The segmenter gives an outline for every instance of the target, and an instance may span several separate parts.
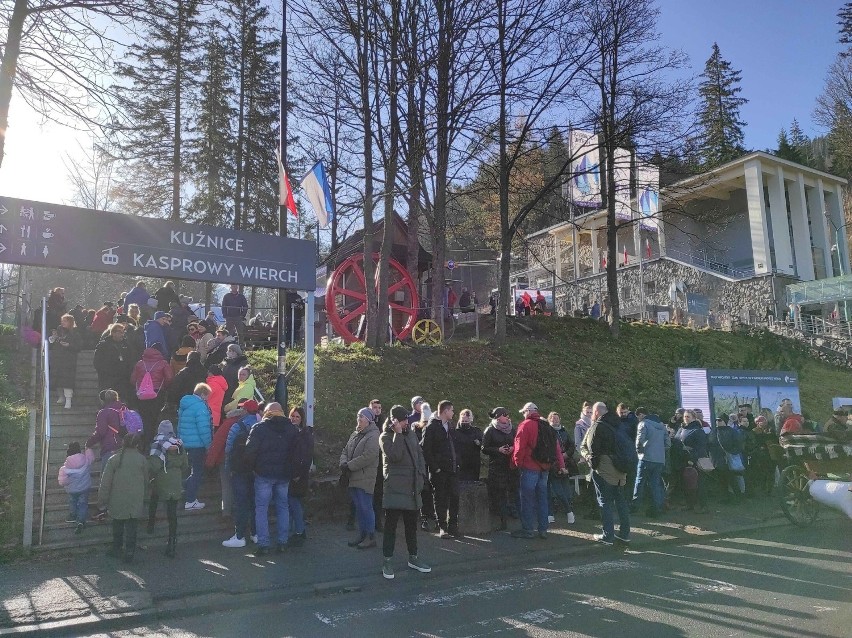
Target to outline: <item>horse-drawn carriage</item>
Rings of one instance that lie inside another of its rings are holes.
[[[852,433],[835,432],[830,433],[796,434],[781,437],[780,445],[783,450],[781,478],[781,507],[786,517],[796,525],[809,525],[818,518],[820,505],[825,505],[842,511],[852,519],[852,449]]]

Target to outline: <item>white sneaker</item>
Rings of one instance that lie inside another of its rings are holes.
[[[573,512],[569,512],[568,514],[567,512],[567,518],[566,520],[567,524],[574,524],[576,519],[575,520],[575,515]]]
[[[555,516],[551,515],[549,515],[548,518],[548,522],[551,523],[551,524],[556,522],[556,520]]]
[[[230,538],[222,542],[222,546],[230,548],[241,548],[246,546],[246,542],[245,538],[240,539],[235,535]]]
[[[252,543],[257,544],[258,540],[258,536],[256,535],[250,535],[250,540],[251,538]]]
[[[205,508],[205,504],[201,502],[200,503],[197,499],[191,502],[185,502],[185,510],[197,510]]]

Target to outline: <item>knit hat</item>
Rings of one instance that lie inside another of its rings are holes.
[[[166,436],[166,435],[174,437],[175,433],[173,423],[169,420],[164,420],[159,423],[158,428],[158,435],[162,436]]]
[[[391,408],[391,417],[398,421],[402,421],[407,420],[408,414],[408,410],[404,407],[400,405],[396,405]]]
[[[157,311],[154,315],[154,321],[164,318],[171,318],[171,316],[169,313],[161,311]]]
[[[424,402],[424,401],[423,397],[418,395],[419,396],[415,396],[411,399],[411,403],[412,407],[416,407],[419,404]]]
[[[375,416],[371,409],[367,407],[364,407],[359,410],[357,414],[358,417],[363,417],[370,421],[374,420]]]
[[[495,419],[504,416],[508,416],[509,414],[508,410],[504,407],[496,407],[489,412],[489,418]]]

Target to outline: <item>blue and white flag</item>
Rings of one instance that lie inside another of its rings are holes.
[[[334,218],[334,207],[330,188],[322,161],[320,159],[304,177],[301,182],[301,187],[305,192],[313,208],[321,228],[327,228],[329,223]]]

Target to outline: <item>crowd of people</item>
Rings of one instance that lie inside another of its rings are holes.
[[[383,576],[394,578],[393,558],[399,521],[403,523],[409,568],[425,573],[432,569],[418,556],[417,531],[450,539],[460,536],[460,490],[465,483],[481,482],[485,465],[488,507],[498,530],[508,530],[510,519],[520,519],[511,536],[521,539],[544,538],[559,514],[569,526],[576,522],[575,506],[588,506],[587,515],[601,520],[602,531],[593,538],[603,544],[630,543],[630,515],[657,517],[678,505],[703,513],[712,492],[726,503],[771,492],[777,475],[772,449],[782,435],[802,432],[807,425],[787,398],[780,403],[773,423],[746,404],[709,424],[698,409],[679,409],[666,424],[654,411],[620,404],[612,411],[604,402],[585,403],[573,428],[565,427],[558,412],[545,413],[532,401],[521,407],[519,424],[513,426],[510,409],[500,406],[490,409],[486,428],[476,427],[471,409],[456,410],[451,400],[438,401],[435,410],[420,396],[414,396],[409,407],[394,405],[385,419],[379,399],[357,411],[355,427],[339,456],[340,482],[352,503],[348,527],[358,532],[349,545],[362,550],[378,547],[377,533],[382,532]],[[223,511],[233,515],[233,535],[221,543],[225,548],[243,548],[250,538],[258,556],[304,544],[306,537],[303,498],[307,495],[314,443],[302,408],[255,401],[255,381],[245,355],[227,327],[192,318],[184,322],[144,301],[152,316],[141,324],[133,318],[145,288],[138,283],[122,300],[96,337],[94,364],[98,373],[101,405],[93,434],[84,444],[70,444],[58,479],[69,494],[69,518],[80,533],[87,523],[91,472],[98,449],[102,471],[96,518],[112,520],[112,555],[133,561],[139,520],[147,520],[147,532],[154,532],[160,503],[165,505],[168,528],[166,556],[176,556],[178,505],[189,511],[204,509],[198,493],[205,472],[218,467]],[[48,300],[48,312],[59,323],[50,335],[51,367],[60,401],[69,407],[73,397],[76,352],[85,346],[73,314],[64,311],[60,289]],[[836,414],[825,428],[846,429],[846,415]],[[242,307],[245,300],[235,285],[230,293],[233,305]],[[173,311],[169,281],[153,297],[162,292]],[[590,487],[575,494],[574,481],[582,479]],[[275,507],[275,531],[270,530],[269,509]]]

